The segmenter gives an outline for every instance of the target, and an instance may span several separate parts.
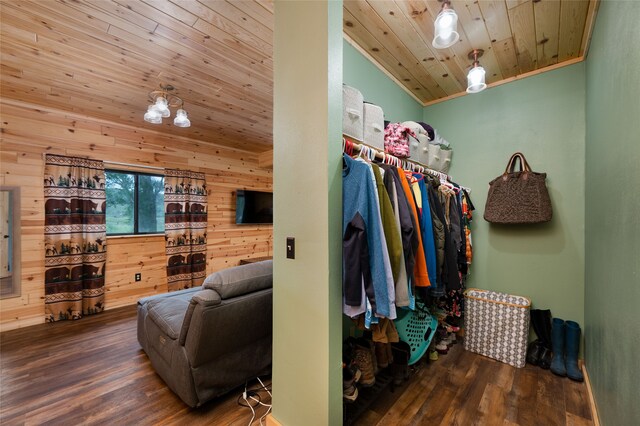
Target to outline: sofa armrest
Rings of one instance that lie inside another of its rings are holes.
[[[138,300],[137,303],[138,305],[143,306],[152,301],[157,300],[161,300],[159,299],[165,300],[169,298],[181,297],[187,294],[195,293],[202,290],[202,286],[199,286],[168,293],[163,293],[145,297]]]
[[[195,293],[192,298],[186,312],[179,335],[179,344],[184,346],[188,331],[191,324],[193,313],[197,305],[201,305],[203,307],[212,307],[221,303],[221,299],[218,293],[213,290],[205,289]]]
[[[219,294],[215,291],[210,289],[205,289],[196,293],[192,298],[192,303],[199,303],[206,307],[221,304],[221,298]]]

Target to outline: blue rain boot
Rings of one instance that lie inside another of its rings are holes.
[[[550,368],[553,373],[560,376],[566,376],[565,359],[565,321],[554,317],[552,327],[552,343],[553,357]]]
[[[578,365],[578,356],[581,332],[580,326],[575,321],[566,321],[566,347],[565,352],[566,356],[565,359],[567,376],[572,380],[580,382],[584,380],[583,374]]]

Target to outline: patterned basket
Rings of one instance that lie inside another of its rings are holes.
[[[484,290],[472,288],[465,291],[465,334],[464,343],[465,349],[497,360],[519,368],[525,367],[526,357],[530,318],[529,313],[531,302],[529,298]]]

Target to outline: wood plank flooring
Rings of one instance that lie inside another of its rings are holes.
[[[354,424],[360,426],[407,425],[488,425],[531,426],[535,425],[556,426],[593,425],[586,385],[553,375],[550,371],[529,365],[521,369],[463,350],[462,343],[452,346],[447,355],[440,355],[439,360],[432,362],[423,360],[414,368],[409,380],[394,392],[389,388],[381,394],[377,401]]]
[[[156,375],[146,355],[139,346],[136,336],[136,314],[135,305],[104,312],[78,321],[44,324],[6,332],[0,335],[0,425],[32,425],[49,424],[82,425],[86,424],[131,425],[183,424],[196,425],[247,425],[251,417],[250,409],[237,406],[237,398],[243,389],[238,389],[197,409],[191,409],[169,390],[160,377]],[[260,416],[265,413],[266,408],[256,409]]]
[[[44,324],[6,332],[0,335],[0,425],[66,424],[153,425],[162,424],[248,425],[251,416],[250,410],[236,405],[241,388],[196,409],[191,409],[172,393],[155,373],[136,339],[135,305],[84,318],[79,321]],[[436,362],[420,364],[408,381],[393,391],[389,389],[382,393],[376,404],[363,414],[356,425],[592,425],[586,386],[555,376],[549,372],[530,366],[518,369],[466,351],[458,344]],[[263,415],[266,408],[260,407],[257,415]]]

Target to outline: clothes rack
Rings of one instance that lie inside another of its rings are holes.
[[[453,182],[450,176],[444,173],[430,169],[426,166],[413,160],[403,159],[397,157],[363,143],[359,143],[343,137],[343,151],[349,155],[351,155],[358,152],[371,160],[378,159],[387,164],[391,164],[416,173],[428,174],[438,178],[442,181]],[[455,184],[468,193],[471,193],[471,189],[457,184]]]

